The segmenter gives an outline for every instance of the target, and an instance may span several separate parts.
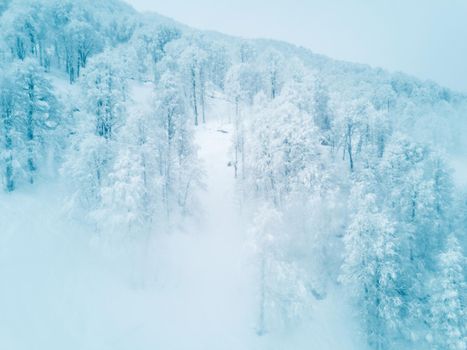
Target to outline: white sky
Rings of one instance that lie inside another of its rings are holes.
[[[283,40],[307,47],[316,52],[338,59],[371,64],[393,70],[400,70],[425,79],[431,79],[451,88],[467,92],[467,0],[255,0],[126,0],[139,10],[149,10],[162,14],[199,29],[210,29],[229,34],[245,37],[263,37]]]

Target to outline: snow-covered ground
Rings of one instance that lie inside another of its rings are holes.
[[[329,300],[317,304],[314,322],[296,334],[256,337],[254,330],[257,311],[256,298],[255,270],[245,245],[245,233],[235,205],[233,170],[227,166],[231,133],[221,133],[218,129],[229,131],[229,126],[213,122],[200,128],[197,134],[200,156],[204,162],[206,174],[206,190],[203,196],[204,219],[188,228],[187,232],[175,232],[154,237],[146,256],[141,248],[129,249],[117,256],[105,254],[90,243],[91,234],[64,217],[58,187],[44,185],[40,189],[2,197],[0,206],[2,218],[0,250],[0,349],[155,349],[262,349],[306,349],[312,344],[314,349],[350,349],[349,342],[353,330],[346,321],[346,310]]]
[[[247,232],[237,209],[233,168],[228,166],[233,129],[224,115],[214,115],[209,123],[197,128],[196,141],[204,168],[206,189],[200,193],[202,214],[200,219],[187,224],[185,230],[155,234],[148,244],[135,243],[110,252],[94,242],[92,229],[76,223],[66,215],[59,185],[43,184],[36,188],[0,196],[0,349],[16,350],[45,349],[115,350],[122,349],[203,350],[308,349],[327,350],[364,349],[357,341],[350,310],[341,296],[330,293],[327,299],[315,302],[311,321],[293,331],[273,333],[259,338],[255,332],[258,310],[258,288],[255,262],[247,245]],[[149,110],[151,86],[132,85],[135,112]],[[226,110],[221,105],[217,111]]]

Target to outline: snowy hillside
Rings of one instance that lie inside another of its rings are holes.
[[[269,40],[247,40],[197,30],[155,14],[141,14],[117,0],[0,0],[0,349],[72,349],[263,350],[467,349],[465,263],[467,219],[467,96],[409,76],[366,66],[337,61],[288,44]]]

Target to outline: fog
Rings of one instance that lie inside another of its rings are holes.
[[[453,89],[467,92],[467,65],[464,58],[467,51],[467,43],[464,39],[467,35],[467,2],[458,0],[450,1],[406,1],[402,0],[388,1],[352,0],[348,1],[334,0],[276,0],[272,1],[262,0],[249,1],[203,0],[194,2],[183,0],[164,1],[156,0],[126,0],[139,10],[154,11],[200,29],[208,29],[250,38],[263,37],[288,41],[334,58],[373,65],[397,71],[403,71],[424,79],[430,79]]]

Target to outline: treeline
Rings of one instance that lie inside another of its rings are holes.
[[[465,306],[465,258],[462,252],[465,246],[465,193],[457,191],[444,152],[446,144],[434,144],[428,140],[423,143],[406,133],[394,111],[405,114],[395,96],[394,110],[365,97],[349,98],[345,90],[330,90],[321,75],[296,62],[279,65],[277,72],[270,68],[269,88],[256,90],[253,98],[235,98],[235,135],[233,145],[234,164],[238,165],[239,190],[251,222],[251,237],[257,252],[259,276],[258,334],[263,334],[310,316],[313,300],[323,298],[336,282],[351,296],[370,346],[375,349],[427,348],[446,349],[461,349],[466,347]],[[241,84],[241,77],[228,81],[233,86]],[[418,112],[412,105],[405,107],[414,113]]]
[[[97,3],[90,1],[48,0],[42,1],[11,1],[2,15],[2,55],[3,63],[15,59],[24,60],[29,57],[33,57],[47,71],[55,67],[67,73],[70,83],[72,83],[80,76],[81,72],[86,66],[90,57],[95,54],[103,51],[105,47],[114,46],[126,42],[131,38],[137,24],[135,11],[123,3],[105,0]]]

